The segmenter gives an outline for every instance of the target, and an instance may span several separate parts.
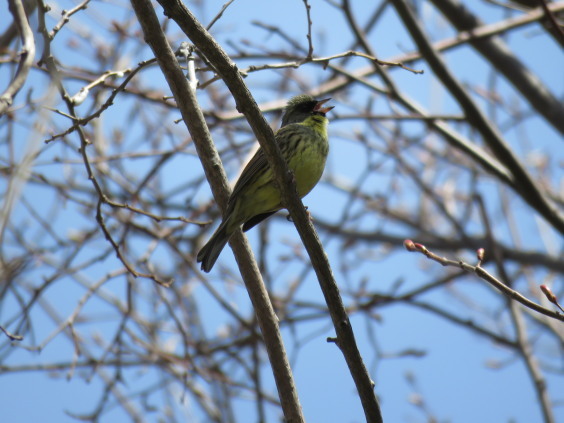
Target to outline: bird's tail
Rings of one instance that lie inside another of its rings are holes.
[[[214,265],[223,249],[231,236],[231,232],[228,232],[228,227],[229,217],[224,220],[210,239],[202,248],[197,255],[197,262],[201,262],[201,269],[205,272],[209,272]]]

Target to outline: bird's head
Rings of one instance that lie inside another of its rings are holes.
[[[330,100],[330,98],[321,100],[317,100],[310,96],[305,94],[293,97],[289,100],[284,110],[281,127],[285,126],[292,123],[300,123],[313,114],[317,114],[325,116],[325,114],[335,107],[334,106],[324,107],[324,104]]]

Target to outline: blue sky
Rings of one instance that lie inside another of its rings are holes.
[[[515,353],[460,328],[431,313],[405,305],[397,304],[374,309],[373,318],[354,313],[351,317],[361,352],[374,380],[386,422],[425,422],[425,415],[408,401],[419,393],[440,422],[538,422],[542,418],[527,371]],[[355,389],[340,351],[324,339],[335,334],[328,318],[305,322],[298,327],[282,326],[306,420],[314,422],[358,422],[365,421]],[[4,374],[0,376],[0,406],[7,422],[76,421],[68,413],[84,414],[93,411],[102,390],[101,377],[79,369],[69,378],[67,372],[35,372]],[[26,337],[20,348],[2,344],[0,363],[14,365],[73,361],[75,352],[69,336],[60,333],[39,352],[24,349],[43,343],[57,327],[52,318],[54,311],[62,318],[71,315],[90,286],[121,267],[109,245],[101,238],[79,253],[76,263],[101,254],[105,258],[75,279],[61,279],[44,291],[55,310],[37,306],[32,312],[33,336]],[[380,251],[386,246],[365,244],[364,251],[371,258],[345,271],[347,252],[326,234],[321,233],[346,302],[353,303],[349,294],[364,280],[373,292],[387,293],[401,280],[401,293],[439,277],[446,270],[400,249],[387,256]],[[274,50],[288,47],[284,40],[252,24],[253,20],[280,27],[304,46],[307,29],[303,1],[275,1],[235,0],[211,32],[230,54],[235,50],[228,43],[245,41]],[[135,20],[128,2],[93,1],[85,12],[75,15],[53,43],[54,52],[65,59],[65,66],[81,65],[98,72],[105,67],[99,63],[84,63],[85,55],[76,53],[91,48],[111,35],[111,19],[121,22]],[[332,146],[326,172],[351,185],[357,181],[367,160],[362,145],[352,143],[348,134],[366,129],[365,123],[334,118],[350,110],[351,97],[360,102],[374,96],[368,89],[356,87],[345,93],[334,94],[335,109],[330,129]],[[22,141],[11,154],[4,146],[0,156],[24,157],[30,147],[40,151],[33,170],[54,179],[70,176],[89,187],[79,155],[55,143],[43,145],[44,136],[25,121],[18,121],[14,127]],[[562,98],[564,56],[554,43],[539,35],[535,25],[511,32],[505,40],[555,93]],[[503,310],[504,299],[479,280],[470,277],[445,290],[422,299],[457,312],[463,305],[463,298],[472,299],[478,307],[467,316],[492,330],[511,331],[506,314],[497,321],[487,321],[479,309]],[[61,238],[71,237],[91,219],[76,203],[64,201],[29,181],[23,184],[23,198],[46,212],[44,216]],[[161,189],[177,201],[180,215],[184,203],[204,205],[210,199],[209,189],[183,190],[184,182],[201,174],[201,166],[191,146],[162,167]],[[396,69],[391,73],[399,87],[434,113],[460,113],[424,63],[416,62],[413,67],[426,71],[422,76]],[[315,55],[326,56],[349,50],[352,42],[338,29],[343,24],[340,12],[325,1],[311,2]],[[173,124],[181,115],[173,109],[145,117],[155,131],[148,134],[137,122],[128,127],[128,142],[140,152],[151,151],[146,145],[178,145],[188,136],[184,126]],[[550,151],[553,164],[564,161],[564,149],[554,147],[560,136],[543,122],[534,122],[525,128],[516,127],[504,134],[520,155]],[[97,355],[104,349],[95,342],[96,337],[108,340],[120,325],[110,300],[91,298],[80,313],[91,321],[78,325],[89,336],[88,351]],[[273,265],[272,291],[282,296],[299,276],[306,275],[298,291],[299,300],[322,306],[322,296],[314,275],[307,264],[294,262]],[[202,318],[202,329],[210,338],[222,333],[230,318],[192,274],[182,271],[175,273],[178,283],[188,283]],[[379,58],[385,60],[413,50],[413,44],[390,8],[380,26],[369,36]],[[459,78],[474,89],[487,81],[491,72],[477,55],[463,48],[445,54],[449,65]],[[323,181],[304,201],[312,215],[324,221],[336,222],[346,206],[345,198]],[[191,421],[203,421],[196,405],[183,398],[183,387],[178,386],[172,397],[149,397],[148,402],[156,408],[142,416],[148,421],[160,421],[168,404]],[[209,280],[245,318],[253,313],[245,289],[236,276],[226,282],[217,268],[209,276]],[[273,219],[267,228],[272,238],[283,241],[267,247],[271,259],[290,253],[299,239],[292,225],[283,219]],[[555,245],[556,255],[562,244],[558,236],[548,230],[542,238],[537,235],[538,219],[522,204],[525,241],[532,249]],[[124,111],[135,110],[136,98],[123,96],[103,118],[105,137],[112,141],[129,117]],[[252,73],[245,79],[258,103],[271,101],[273,80],[277,85],[285,74],[274,71]],[[161,376],[151,367],[124,369],[124,391],[135,394],[159,381]],[[134,289],[150,300],[137,305],[140,314],[161,313],[167,318],[157,299],[168,294],[148,280],[137,280]],[[425,4],[422,8],[431,37],[437,40],[455,35],[448,25]],[[12,215],[16,225],[31,224],[29,243],[41,242],[45,232],[19,202]],[[151,57],[148,47],[139,51],[137,42],[126,41],[120,49],[124,69]],[[53,274],[44,263],[58,260],[57,253],[48,252],[27,275],[29,286],[33,287]],[[298,69],[302,83],[314,87],[325,79],[328,72],[313,64]],[[116,275],[102,285],[109,298],[126,298],[128,279]],[[155,67],[138,75],[140,85],[169,93],[159,72]],[[376,173],[366,181],[364,189],[373,196],[384,195],[391,178]],[[158,335],[171,351],[182,352],[182,346],[169,321]],[[472,10],[494,22],[502,17],[501,10],[484,2],[472,2]],[[206,24],[221,8],[225,1],[206,1],[204,9],[194,8],[195,14]],[[17,100],[29,89],[45,92],[46,77],[35,69]],[[128,160],[126,172],[144,174],[152,162],[150,157]],[[4,325],[20,307],[13,297],[1,304],[0,323]],[[166,269],[177,264],[166,248],[158,247],[152,258]],[[236,413],[240,421],[255,414],[251,397],[238,401]],[[122,422],[126,417],[114,403],[102,417],[102,422]],[[546,372],[551,396],[564,392],[562,378]],[[389,224],[369,216],[359,221],[357,228],[372,229]],[[557,362],[562,352],[549,340],[542,340],[545,354]],[[68,127],[68,119],[45,112],[56,126],[55,132]],[[351,2],[358,19],[366,18],[365,2]],[[228,248],[221,254],[219,267],[235,263]],[[11,255],[19,254],[14,238],[7,240],[3,250]],[[495,197],[502,191],[483,182],[482,194]],[[508,99],[518,98],[506,83],[499,81],[499,88]],[[267,367],[261,376],[275,395],[272,378]],[[423,352],[421,356],[395,357],[408,348]],[[388,111],[386,99],[375,97],[376,110]],[[136,247],[140,255],[152,241],[141,237]],[[227,162],[229,177],[237,175],[238,161]],[[253,246],[259,246],[259,229],[248,232]],[[184,41],[172,23],[168,34],[177,42]],[[77,92],[85,83],[77,81],[66,86],[70,93]],[[91,96],[78,110],[86,115],[94,101]],[[365,59],[352,58],[350,68],[367,66]],[[494,228],[502,239],[508,234],[503,223]],[[554,408],[557,419],[564,421],[564,406]],[[278,421],[278,411],[270,408],[268,421]],[[292,79],[289,86],[297,93],[302,87]],[[533,145],[522,133],[534,130]],[[403,226],[389,225],[401,235],[407,232]],[[405,207],[416,206],[417,199],[408,197]],[[420,124],[412,124],[414,135],[422,132]],[[5,81],[9,72],[0,67],[0,78]],[[0,137],[6,137],[7,131],[0,120]],[[59,7],[68,9],[77,3],[61,2]],[[208,95],[199,92],[199,99],[205,106]],[[240,67],[255,64],[251,58],[241,62]],[[278,114],[266,115],[275,126]],[[499,115],[500,126],[508,121],[508,116]],[[553,177],[562,181],[562,166]],[[57,21],[55,8],[49,25]],[[233,109],[233,102],[226,102],[225,110]],[[52,98],[57,107],[62,107],[57,97]],[[418,161],[416,156],[406,156],[406,160]],[[68,161],[60,166],[56,158]],[[110,188],[119,181],[107,181]],[[407,380],[413,374],[415,386]],[[94,31],[83,38],[83,31]],[[197,230],[187,226],[186,233]]]

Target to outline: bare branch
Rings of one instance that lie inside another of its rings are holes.
[[[20,58],[19,66],[14,77],[7,88],[0,97],[0,116],[6,113],[12,103],[15,96],[25,83],[29,72],[35,57],[35,45],[33,33],[29,25],[25,10],[21,0],[8,0],[9,9],[13,16],[22,42],[22,50],[19,54]]]

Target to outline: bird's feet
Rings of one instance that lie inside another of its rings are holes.
[[[314,221],[313,217],[309,211],[308,210],[308,206],[305,206],[306,212],[310,221],[312,222]],[[289,222],[293,222],[293,220],[290,214],[289,213],[286,217],[286,218]]]

